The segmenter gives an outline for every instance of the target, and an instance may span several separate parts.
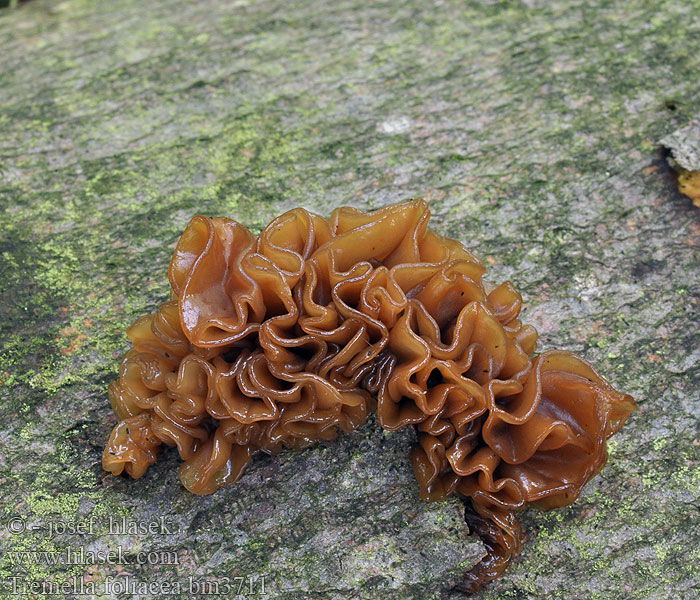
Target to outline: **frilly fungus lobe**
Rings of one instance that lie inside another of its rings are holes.
[[[500,574],[520,547],[519,523],[513,511],[532,503],[545,510],[574,502],[584,484],[603,467],[606,459],[605,440],[619,429],[635,406],[630,396],[617,392],[586,363],[568,352],[554,351],[534,355],[537,333],[518,319],[522,299],[509,282],[494,286],[482,281],[483,265],[459,243],[428,231],[428,205],[418,199],[368,213],[340,207],[326,220],[299,207],[279,216],[256,237],[233,220],[195,216],[180,238],[170,264],[171,299],[126,330],[133,345],[123,359],[119,379],[109,386],[109,400],[119,420],[103,453],[103,468],[118,476],[123,470],[136,479],[155,461],[159,445],[176,446],[182,460],[179,479],[193,493],[208,494],[237,480],[256,451],[277,452],[283,447],[300,448],[358,427],[375,407],[382,427],[389,430],[415,424],[419,441],[410,455],[423,500],[436,501],[455,494],[466,500],[468,524],[484,539],[489,554],[466,576],[459,588],[470,593]]]

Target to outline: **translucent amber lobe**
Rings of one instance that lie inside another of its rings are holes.
[[[537,333],[518,319],[522,298],[509,282],[495,286],[481,280],[485,267],[459,243],[428,231],[428,204],[417,199],[367,213],[351,208],[337,208],[327,220],[299,208],[279,216],[256,237],[234,220],[195,216],[180,238],[170,264],[171,299],[155,312],[136,321],[126,332],[134,347],[123,358],[119,379],[108,386],[110,402],[119,420],[103,453],[103,467],[117,476],[124,471],[138,479],[155,460],[159,444],[176,447],[181,458],[180,481],[193,493],[208,494],[237,480],[256,451],[277,452],[283,447],[300,448],[357,428],[374,409],[383,428],[392,430],[414,424],[419,441],[410,455],[422,499],[433,502],[455,494],[466,500],[466,521],[482,538],[489,553],[457,587],[471,593],[501,573],[520,548],[520,527],[514,511],[530,504],[546,509],[570,504],[606,461],[606,440],[619,429],[636,405],[630,396],[615,391],[592,367],[569,352],[555,351],[534,355]]]

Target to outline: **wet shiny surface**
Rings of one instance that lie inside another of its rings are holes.
[[[159,444],[176,446],[183,461],[179,479],[192,493],[207,494],[236,481],[256,451],[277,452],[283,447],[299,448],[358,427],[375,406],[381,427],[391,430],[415,424],[420,437],[411,457],[422,499],[433,502],[455,494],[467,500],[467,522],[484,540],[490,554],[466,576],[461,588],[470,593],[500,574],[520,547],[520,527],[513,511],[532,503],[545,510],[574,502],[584,484],[603,467],[606,459],[605,440],[619,429],[635,405],[630,396],[615,391],[587,363],[568,352],[554,351],[534,356],[537,333],[518,319],[522,298],[508,281],[496,287],[481,279],[485,267],[460,244],[428,231],[428,205],[418,199],[366,213],[348,207],[335,210],[327,220],[297,208],[272,221],[257,238],[231,219],[194,217],[181,237],[169,267],[172,297],[153,314],[139,319],[127,332],[134,348],[124,356],[119,379],[109,386],[110,402],[119,419],[102,456],[105,470],[140,477],[155,460]]]

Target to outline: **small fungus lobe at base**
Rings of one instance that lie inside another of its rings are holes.
[[[301,448],[359,427],[372,409],[385,430],[414,425],[419,439],[410,456],[422,500],[437,501],[455,495],[465,500],[467,523],[484,541],[488,553],[464,578],[458,588],[470,593],[501,574],[520,547],[520,527],[515,511],[531,504],[545,510],[570,504],[606,461],[606,439],[619,430],[635,406],[631,396],[615,391],[589,364],[565,350],[535,354],[537,331],[518,320],[522,298],[509,282],[493,285],[481,279],[485,267],[459,243],[428,230],[429,211],[425,201],[413,200],[366,213],[349,207],[335,209],[328,220],[298,207],[276,218],[256,237],[234,220],[194,216],[180,238],[169,266],[171,299],[127,328],[132,347],[123,358],[118,379],[109,385],[109,400],[118,419],[101,459],[106,471],[138,478],[155,462],[159,445],[175,446],[183,462],[178,473],[184,486],[195,494],[208,494],[239,479],[255,452],[277,453],[283,448]]]

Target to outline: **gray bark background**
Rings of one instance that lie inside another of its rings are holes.
[[[368,209],[414,196],[430,201],[434,230],[462,241],[488,265],[489,280],[511,279],[525,298],[524,318],[541,332],[540,349],[571,348],[593,363],[616,387],[635,395],[640,407],[610,445],[610,462],[574,505],[560,511],[523,513],[524,552],[480,598],[700,598],[700,332],[698,326],[700,212],[678,192],[658,141],[700,113],[699,3],[694,1],[455,1],[359,2],[168,0],[109,2],[39,0],[0,11],[0,423],[0,483],[2,487],[0,577],[7,591],[13,577],[31,582],[154,583],[157,591],[103,593],[104,598],[189,598],[192,594],[164,592],[167,582],[227,581],[246,598],[441,598],[483,550],[462,525],[460,503],[421,504],[407,458],[413,432],[383,433],[374,420],[352,434],[313,449],[256,459],[240,482],[209,497],[192,496],[178,484],[176,454],[166,452],[140,481],[102,476],[100,453],[114,421],[105,391],[127,346],[124,328],[168,296],[166,266],[178,235],[193,213],[231,216],[256,231],[284,209],[299,205],[323,214],[344,203]],[[123,550],[129,564],[62,564],[67,549]],[[109,517],[134,525],[168,520],[166,530],[109,534]],[[143,563],[142,551],[176,551],[179,566]],[[19,565],[18,551],[46,552]],[[49,597],[25,587],[14,598]],[[81,522],[91,523],[88,532],[60,531]]]

